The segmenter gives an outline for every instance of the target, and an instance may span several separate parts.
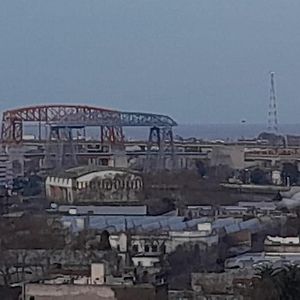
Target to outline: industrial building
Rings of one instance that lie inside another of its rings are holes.
[[[143,178],[138,172],[125,169],[105,167],[76,167],[57,174],[49,175],[46,180],[46,195],[49,200],[58,203],[65,204],[88,203],[119,202],[132,202],[142,200],[143,188]]]

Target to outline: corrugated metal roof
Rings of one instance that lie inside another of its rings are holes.
[[[237,232],[241,230],[239,224],[230,224],[232,225],[225,226],[225,231],[227,234]]]
[[[188,228],[195,226],[198,224],[205,223],[209,221],[210,219],[207,217],[201,217],[203,218],[198,218],[187,221],[186,224]]]
[[[69,213],[70,210],[74,211],[73,212],[73,214],[76,210],[76,214],[83,215],[87,214],[92,215],[119,215],[123,216],[130,215],[139,215],[143,216],[147,215],[147,207],[146,205],[134,206],[91,206],[93,205],[85,206],[76,206],[66,205],[62,205],[57,208],[57,212],[64,213]]]
[[[229,218],[222,218],[218,219],[213,222],[213,228],[216,229],[224,227],[230,225],[239,223],[243,220],[231,217],[227,217]]]
[[[184,221],[184,217],[178,217],[156,216],[117,216],[113,217],[109,216],[88,216],[90,217],[82,216],[63,216],[62,221],[67,227],[76,232],[83,229],[83,224],[86,224],[89,228],[103,230],[105,229],[112,232],[122,231],[128,229],[134,229],[140,231],[151,231],[159,229],[162,230],[168,230],[171,228],[181,228],[183,229],[187,227],[186,223]]]

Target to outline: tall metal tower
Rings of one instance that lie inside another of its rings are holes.
[[[275,84],[275,78],[274,80],[275,75],[273,71],[272,73],[271,71],[270,76],[271,85],[270,90],[270,97],[268,115],[268,131],[277,133],[278,131],[278,126],[277,107],[276,101]]]

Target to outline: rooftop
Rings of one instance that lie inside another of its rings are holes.
[[[50,212],[56,212],[69,215],[104,215],[111,216],[115,215],[128,216],[142,216],[147,215],[147,206],[145,205],[133,206],[95,206],[91,205],[83,206],[60,205],[55,209],[51,209],[47,211]]]
[[[105,171],[125,172],[126,173],[139,174],[139,172],[133,170],[129,170],[125,168],[118,168],[106,166],[93,166],[89,165],[91,166],[81,166],[61,171],[61,172],[50,174],[50,178],[51,177],[74,178],[75,179],[84,175],[91,173]]]
[[[298,245],[300,244],[300,240],[299,237],[283,237],[277,236],[271,237],[273,236],[267,236],[265,240],[265,244],[273,244],[290,245]]]

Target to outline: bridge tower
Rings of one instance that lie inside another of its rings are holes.
[[[45,153],[44,168],[54,168],[59,169],[65,167],[73,167],[77,165],[77,155],[76,143],[74,143],[73,138],[72,127],[64,126],[49,126],[49,134],[45,146]]]
[[[150,130],[147,147],[147,156],[145,166],[145,171],[150,171],[160,169],[164,169],[168,168],[172,169],[176,168],[175,152],[172,127],[159,127],[155,126],[150,128]]]

